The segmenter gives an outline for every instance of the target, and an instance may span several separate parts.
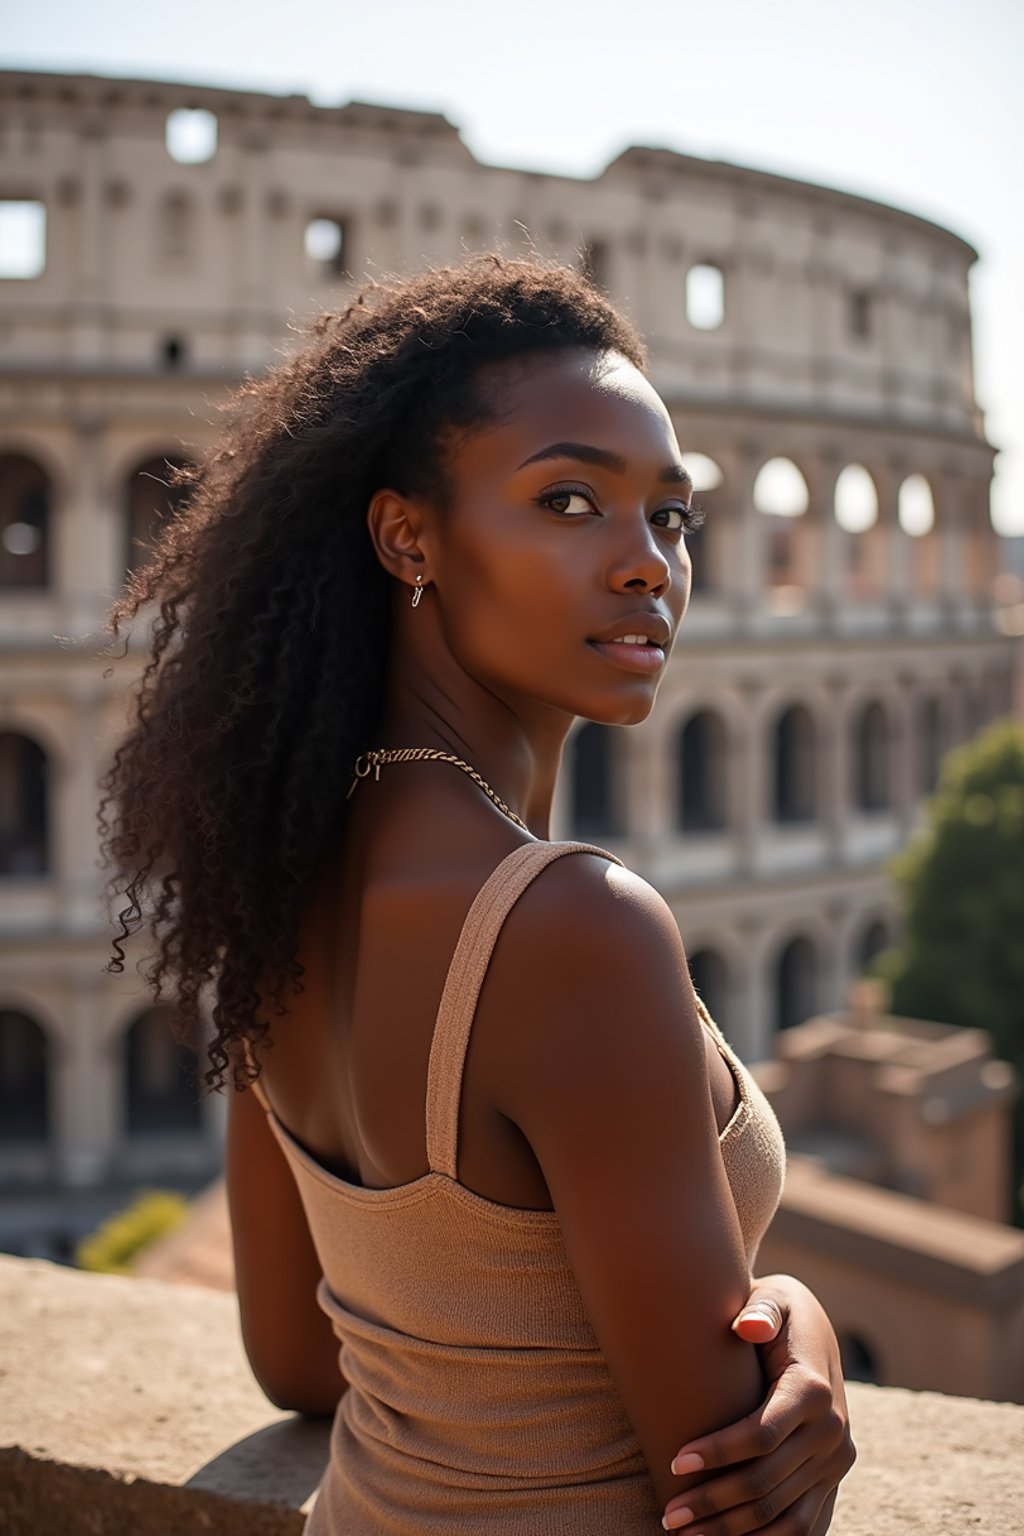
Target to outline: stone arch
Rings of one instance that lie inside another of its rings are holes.
[[[691,501],[705,513],[706,520],[702,527],[685,537],[691,560],[691,592],[698,595],[714,590],[721,584],[716,559],[718,553],[716,536],[717,516],[722,509],[725,474],[719,462],[710,455],[696,450],[682,454],[682,461],[691,477],[693,488]]]
[[[157,1004],[139,1012],[123,1034],[124,1088],[124,1126],[129,1137],[158,1134],[197,1133],[203,1128],[196,1053],[178,1041],[171,1029],[175,1011],[169,1005]]]
[[[799,1024],[818,1013],[820,1004],[820,956],[817,942],[810,933],[801,931],[792,935],[776,949],[772,970],[774,1017],[775,1030],[779,1031]]]
[[[892,926],[886,917],[876,914],[862,921],[859,929],[855,935],[851,952],[850,975],[859,976],[868,972],[875,959],[892,944]]]
[[[879,511],[878,488],[874,478],[864,465],[857,463],[849,463],[840,471],[835,483],[833,508],[836,521],[846,532],[856,534],[865,532],[877,523]]]
[[[774,608],[799,609],[808,586],[807,515],[810,505],[808,476],[791,458],[778,456],[765,461],[760,467],[753,482],[752,495],[755,510],[764,517],[765,555],[765,578]]]
[[[933,597],[940,588],[942,562],[937,514],[936,479],[937,473],[917,471],[904,478],[897,492],[897,521],[909,544],[910,588],[915,595]]]
[[[712,708],[701,708],[691,714],[679,729],[677,758],[678,774],[677,826],[685,832],[707,832],[725,830],[729,820],[728,787],[728,728],[721,714]]]
[[[152,551],[163,523],[186,503],[190,488],[171,484],[170,479],[172,469],[185,467],[191,462],[179,450],[165,455],[153,454],[138,462],[125,476],[124,487],[125,544],[124,559],[126,573],[141,568],[152,556]]]
[[[50,865],[49,804],[50,767],[46,752],[33,738],[10,729],[0,729],[0,877],[31,877],[47,874]]]
[[[333,208],[313,211],[305,222],[303,232],[303,250],[308,268],[313,275],[331,281],[337,281],[350,275],[352,270],[353,219],[350,214]]]
[[[868,812],[886,811],[893,802],[893,735],[889,713],[884,703],[876,697],[863,702],[854,715],[852,725],[852,745],[854,802],[857,809]]]
[[[20,423],[11,422],[0,435],[0,458],[8,456],[28,458],[41,469],[50,485],[53,508],[62,505],[66,500],[70,489],[75,483],[79,466],[75,460],[73,447],[55,444],[47,434]]]
[[[0,455],[0,590],[35,590],[48,588],[51,577],[51,512],[53,501],[53,484],[49,473],[35,456],[5,449]]]
[[[0,1003],[0,1144],[25,1143],[45,1144],[49,1136],[49,1106],[51,1054],[47,1033],[39,1021],[28,1011]]]
[[[810,498],[807,479],[804,473],[792,459],[784,456],[776,456],[762,462],[754,479],[752,495],[755,509],[762,514],[790,518],[802,516],[808,511]]]
[[[842,583],[847,595],[857,598],[875,595],[881,584],[882,572],[879,566],[880,547],[878,543],[879,523],[879,488],[875,477],[863,464],[851,462],[845,465],[836,478],[833,497],[833,515],[843,536],[842,549]]]
[[[924,474],[916,472],[905,477],[899,487],[897,495],[897,513],[899,526],[905,535],[915,540],[925,537],[933,530],[935,523],[935,504],[931,484]]]
[[[573,734],[572,741],[570,818],[574,836],[583,840],[590,837],[617,836],[622,834],[621,797],[618,792],[618,762],[620,743],[616,734],[620,728],[586,720]]]
[[[818,733],[813,714],[805,703],[793,703],[784,708],[775,720],[772,736],[772,784],[771,805],[774,822],[788,824],[813,821],[818,813]]]
[[[0,731],[7,731],[29,737],[43,750],[48,760],[51,777],[65,767],[69,756],[70,740],[65,712],[47,702],[23,698],[9,700],[6,707],[0,708]]]

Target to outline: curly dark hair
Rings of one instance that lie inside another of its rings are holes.
[[[477,379],[483,365],[568,348],[615,350],[643,368],[646,350],[631,327],[585,277],[563,265],[491,255],[400,281],[369,284],[344,312],[319,317],[299,355],[237,391],[221,439],[202,462],[175,472],[189,494],[162,531],[151,562],[135,572],[106,619],[113,636],[147,604],[157,603],[149,657],[135,690],[132,722],[100,781],[99,828],[110,901],[126,896],[107,972],[124,970],[124,942],[144,926],[155,941],[155,955],[139,968],[158,1000],[171,982],[180,1038],[200,1039],[205,988],[214,988],[205,1084],[220,1089],[230,1065],[237,1085],[257,1071],[234,1047],[246,1039],[266,1044],[265,1004],[284,1016],[284,988],[302,991],[298,938],[303,902],[342,826],[355,757],[371,746],[382,711],[389,657],[392,580],[377,558],[365,520],[370,497],[382,485],[444,501],[446,436],[492,419],[497,407]]]

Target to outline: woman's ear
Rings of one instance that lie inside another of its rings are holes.
[[[389,488],[383,488],[373,493],[367,509],[367,527],[378,558],[387,572],[411,588],[417,575],[428,576],[426,555],[422,545],[426,531],[423,505],[417,498],[403,495]]]

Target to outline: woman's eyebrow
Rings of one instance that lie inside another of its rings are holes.
[[[617,473],[624,473],[627,467],[626,461],[619,455],[597,446],[574,442],[560,442],[548,446],[525,460],[517,467],[521,469],[532,463],[549,459],[567,458],[604,467]],[[691,484],[690,476],[682,465],[672,465],[661,471],[658,478],[661,482]]]

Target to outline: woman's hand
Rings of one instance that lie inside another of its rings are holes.
[[[778,1275],[756,1281],[746,1304],[732,1326],[739,1337],[757,1345],[769,1386],[766,1399],[756,1411],[729,1427],[684,1444],[673,1463],[673,1472],[700,1474],[691,1489],[668,1502],[663,1523],[668,1530],[681,1528],[700,1536],[745,1536],[748,1532],[770,1536],[823,1536],[830,1524],[839,1483],[855,1462],[838,1344],[829,1319],[813,1292],[792,1276]]]

